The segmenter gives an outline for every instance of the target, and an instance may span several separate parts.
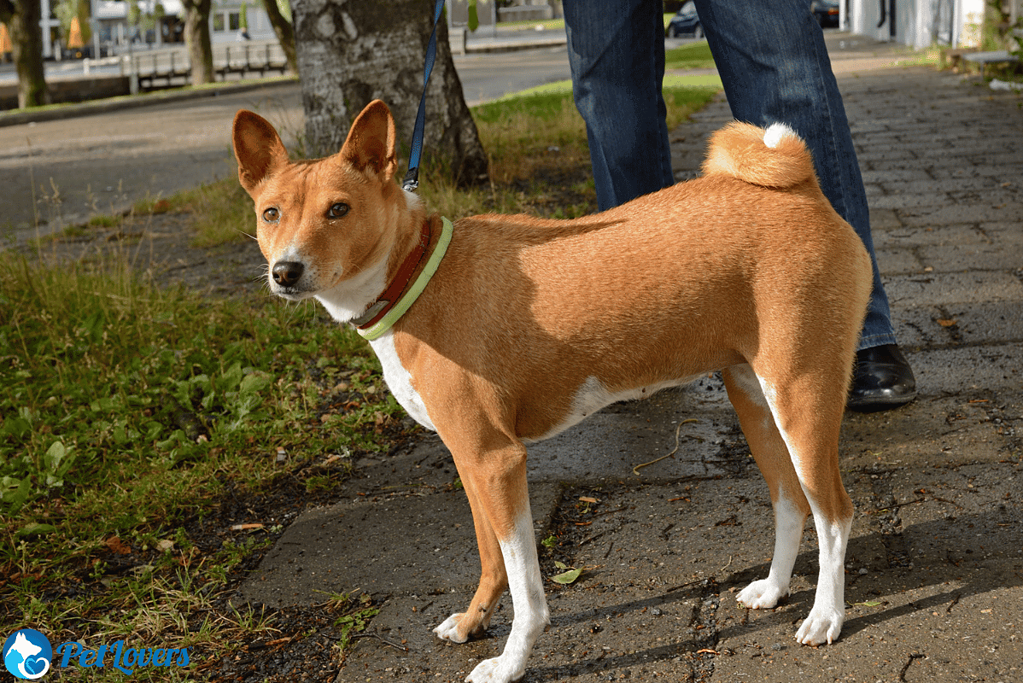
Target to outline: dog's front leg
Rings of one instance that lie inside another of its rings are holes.
[[[537,638],[550,621],[538,561],[526,480],[526,451],[521,443],[502,436],[492,435],[482,448],[465,449],[459,438],[445,439],[451,449],[472,509],[480,545],[483,574],[480,586],[468,612],[454,615],[435,630],[440,637],[455,640],[451,635],[467,634],[486,625],[503,588],[501,578],[505,577],[511,594],[514,613],[511,632],[501,656],[480,662],[465,680],[472,683],[506,683],[517,680],[524,675],[527,661]],[[493,557],[491,546],[495,540],[500,557]]]
[[[480,501],[474,480],[470,477],[460,477],[471,508],[481,563],[481,576],[478,588],[468,609],[463,613],[457,613],[452,615],[433,630],[442,639],[457,643],[464,643],[469,637],[481,634],[487,627],[504,591],[508,586],[508,579],[500,544]]]
[[[511,632],[501,655],[480,663],[465,680],[472,683],[506,683],[520,679],[525,673],[526,663],[536,640],[549,623],[549,614],[544,594],[528,502],[527,499],[524,512],[520,516],[511,533],[502,538],[500,544],[508,574],[514,614]]]

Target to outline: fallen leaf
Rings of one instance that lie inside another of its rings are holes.
[[[117,554],[131,554],[131,550],[130,546],[126,544],[117,536],[113,536],[105,541],[105,545],[113,552]]]
[[[285,637],[272,640],[267,642],[266,645],[270,647],[290,642],[294,639],[294,635],[290,637]]]
[[[57,530],[55,526],[41,523],[29,523],[16,532],[15,536],[19,538],[23,537],[55,532]]]
[[[957,319],[936,319],[936,321],[940,326],[945,327],[951,327],[957,325]]]
[[[556,576],[552,577],[552,581],[564,585],[568,585],[574,583],[579,578],[582,573],[583,569],[572,569]]]

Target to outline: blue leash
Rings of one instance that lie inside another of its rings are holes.
[[[437,28],[441,15],[445,0],[437,0],[434,16],[433,31],[427,48],[423,91],[412,136],[408,170],[403,180],[402,187],[408,191],[415,191],[418,186],[418,175],[424,135],[426,92],[436,55]]]

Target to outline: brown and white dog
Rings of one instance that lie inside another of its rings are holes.
[[[839,433],[856,344],[871,285],[871,262],[859,238],[822,195],[805,143],[783,125],[762,129],[737,122],[714,134],[701,178],[645,196],[610,211],[575,220],[544,220],[526,216],[483,215],[450,222],[427,213],[417,196],[398,188],[395,125],[386,105],[375,100],[359,115],[338,155],[293,164],[271,124],[244,110],[235,116],[233,138],[241,183],[255,202],[258,242],[269,264],[270,291],[292,301],[315,296],[338,321],[359,324],[382,362],[385,379],[400,404],[422,425],[437,431],[452,454],[471,507],[482,565],[480,584],[466,612],[453,615],[435,629],[440,638],[460,643],[487,627],[501,595],[509,587],[515,615],[504,653],[479,664],[466,680],[504,683],[522,677],[535,640],[549,622],[527,494],[526,444],[554,435],[614,401],[637,398],[719,369],[757,464],[769,486],[777,526],[770,574],[742,589],[737,599],[750,608],[772,608],[787,592],[805,520],[812,512],[819,539],[819,576],[813,608],[795,635],[801,644],[829,643],[838,636],[844,619],[844,559],[853,510],[839,473]]]

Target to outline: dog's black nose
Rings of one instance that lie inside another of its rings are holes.
[[[293,287],[301,278],[304,271],[304,265],[299,262],[277,262],[272,269],[272,276],[275,283],[282,287]]]

